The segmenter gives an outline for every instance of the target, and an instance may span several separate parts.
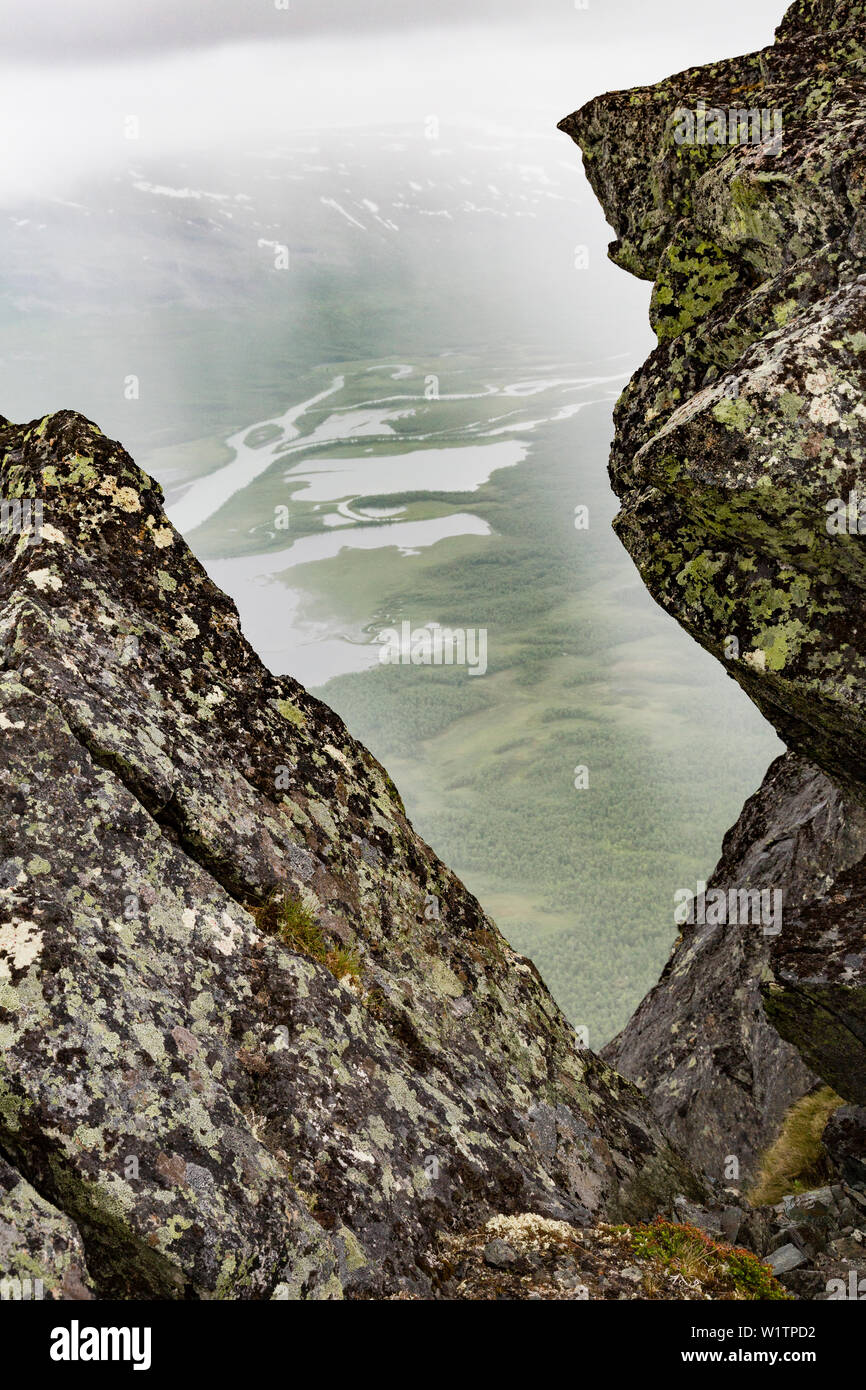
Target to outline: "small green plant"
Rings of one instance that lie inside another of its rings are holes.
[[[624,1239],[636,1255],[653,1262],[668,1271],[680,1275],[689,1283],[699,1283],[712,1298],[743,1300],[788,1300],[791,1296],[775,1278],[770,1269],[751,1252],[715,1241],[708,1233],[693,1225],[672,1223],[658,1217],[651,1225],[623,1226],[614,1228],[616,1234]]]
[[[388,1016],[387,999],[380,987],[373,987],[367,992],[363,1002],[369,1013],[377,1020],[384,1021]]]
[[[755,1183],[748,1193],[749,1200],[755,1205],[773,1205],[786,1196],[825,1184],[832,1176],[829,1160],[822,1142],[823,1131],[830,1116],[844,1101],[830,1087],[824,1087],[798,1100],[786,1113],[778,1137],[763,1154]]]
[[[339,979],[347,977],[359,979],[361,975],[360,961],[354,951],[341,946],[330,947],[314,914],[301,900],[287,893],[274,893],[265,902],[250,909],[259,929],[279,938],[288,948],[323,964]]]
[[[287,893],[274,893],[262,904],[252,909],[252,913],[260,929],[276,936],[291,948],[318,959],[324,959],[327,949],[321,930],[313,913],[300,900]]]
[[[361,966],[357,954],[351,949],[340,947],[334,947],[327,953],[326,963],[338,980],[348,977],[359,980],[361,976]]]

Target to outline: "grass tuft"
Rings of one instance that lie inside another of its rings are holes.
[[[286,893],[277,892],[260,904],[249,909],[259,929],[275,936],[290,949],[324,965],[339,979],[350,978],[361,979],[361,966],[356,951],[340,946],[329,946],[314,914],[301,900]]]
[[[830,1087],[824,1087],[798,1100],[787,1112],[777,1138],[763,1154],[755,1183],[747,1194],[753,1205],[774,1205],[787,1196],[823,1185],[834,1176],[822,1139],[823,1131],[830,1116],[844,1101]]]

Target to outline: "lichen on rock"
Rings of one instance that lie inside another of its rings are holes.
[[[684,72],[654,86],[600,96],[560,123],[582,149],[588,177],[617,236],[609,254],[621,267],[653,283],[650,315],[659,344],[619,399],[609,473],[621,506],[614,525],[652,595],[744,688],[792,751],[770,773],[729,836],[709,888],[774,888],[784,893],[785,925],[776,941],[748,923],[683,928],[661,980],[604,1055],[642,1087],[673,1136],[717,1179],[735,1158],[745,1179],[788,1107],[821,1077],[853,1100],[863,1096],[863,925],[855,867],[866,852],[866,582],[866,224],[863,201],[866,168],[866,7],[861,0],[801,0],[788,9],[771,48]]]

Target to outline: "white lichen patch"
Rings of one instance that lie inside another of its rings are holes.
[[[177,632],[181,640],[185,642],[192,640],[200,635],[200,630],[197,624],[186,614],[182,614],[178,622],[177,628]]]
[[[133,513],[141,510],[141,503],[138,493],[130,486],[118,487],[115,478],[107,478],[102,483],[100,489],[110,500],[113,505],[128,513]]]
[[[51,590],[56,591],[62,588],[62,581],[59,575],[55,574],[52,570],[47,568],[31,571],[27,577],[28,581],[41,591]]]
[[[60,530],[49,523],[43,523],[40,530],[40,538],[55,544],[64,544],[66,541],[66,537]]]
[[[766,654],[763,650],[759,649],[745,653],[743,658],[746,663],[754,669],[761,671],[766,670]]]
[[[349,771],[353,771],[352,763],[343,751],[332,744],[325,744],[324,751],[329,754]]]
[[[812,395],[822,395],[827,394],[832,385],[832,379],[830,373],[825,370],[817,370],[806,375],[805,380],[805,389]]]
[[[813,423],[830,426],[838,423],[841,417],[839,411],[829,396],[816,396],[812,401],[809,411],[809,418]]]
[[[544,1217],[530,1213],[525,1213],[514,1216],[497,1215],[492,1218],[485,1224],[485,1229],[495,1236],[508,1240],[534,1242],[546,1239],[573,1240],[575,1236],[574,1228],[566,1222]]]
[[[174,543],[174,530],[169,526],[163,526],[153,531],[152,538],[155,545],[160,549],[164,549],[170,546]]]
[[[241,928],[232,918],[228,911],[224,911],[220,924],[213,917],[206,920],[214,933],[216,949],[225,956],[233,954],[237,941],[243,937],[243,932]]]
[[[15,919],[0,926],[0,980],[11,980],[11,969],[26,970],[41,954],[43,943],[43,934],[35,922],[28,920],[23,921]]]

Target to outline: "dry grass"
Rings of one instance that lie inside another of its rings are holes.
[[[822,1142],[823,1131],[830,1116],[844,1101],[828,1086],[801,1098],[788,1110],[777,1138],[762,1156],[759,1173],[748,1195],[753,1205],[770,1205],[778,1203],[784,1196],[808,1190],[826,1183],[832,1176],[828,1158]]]

